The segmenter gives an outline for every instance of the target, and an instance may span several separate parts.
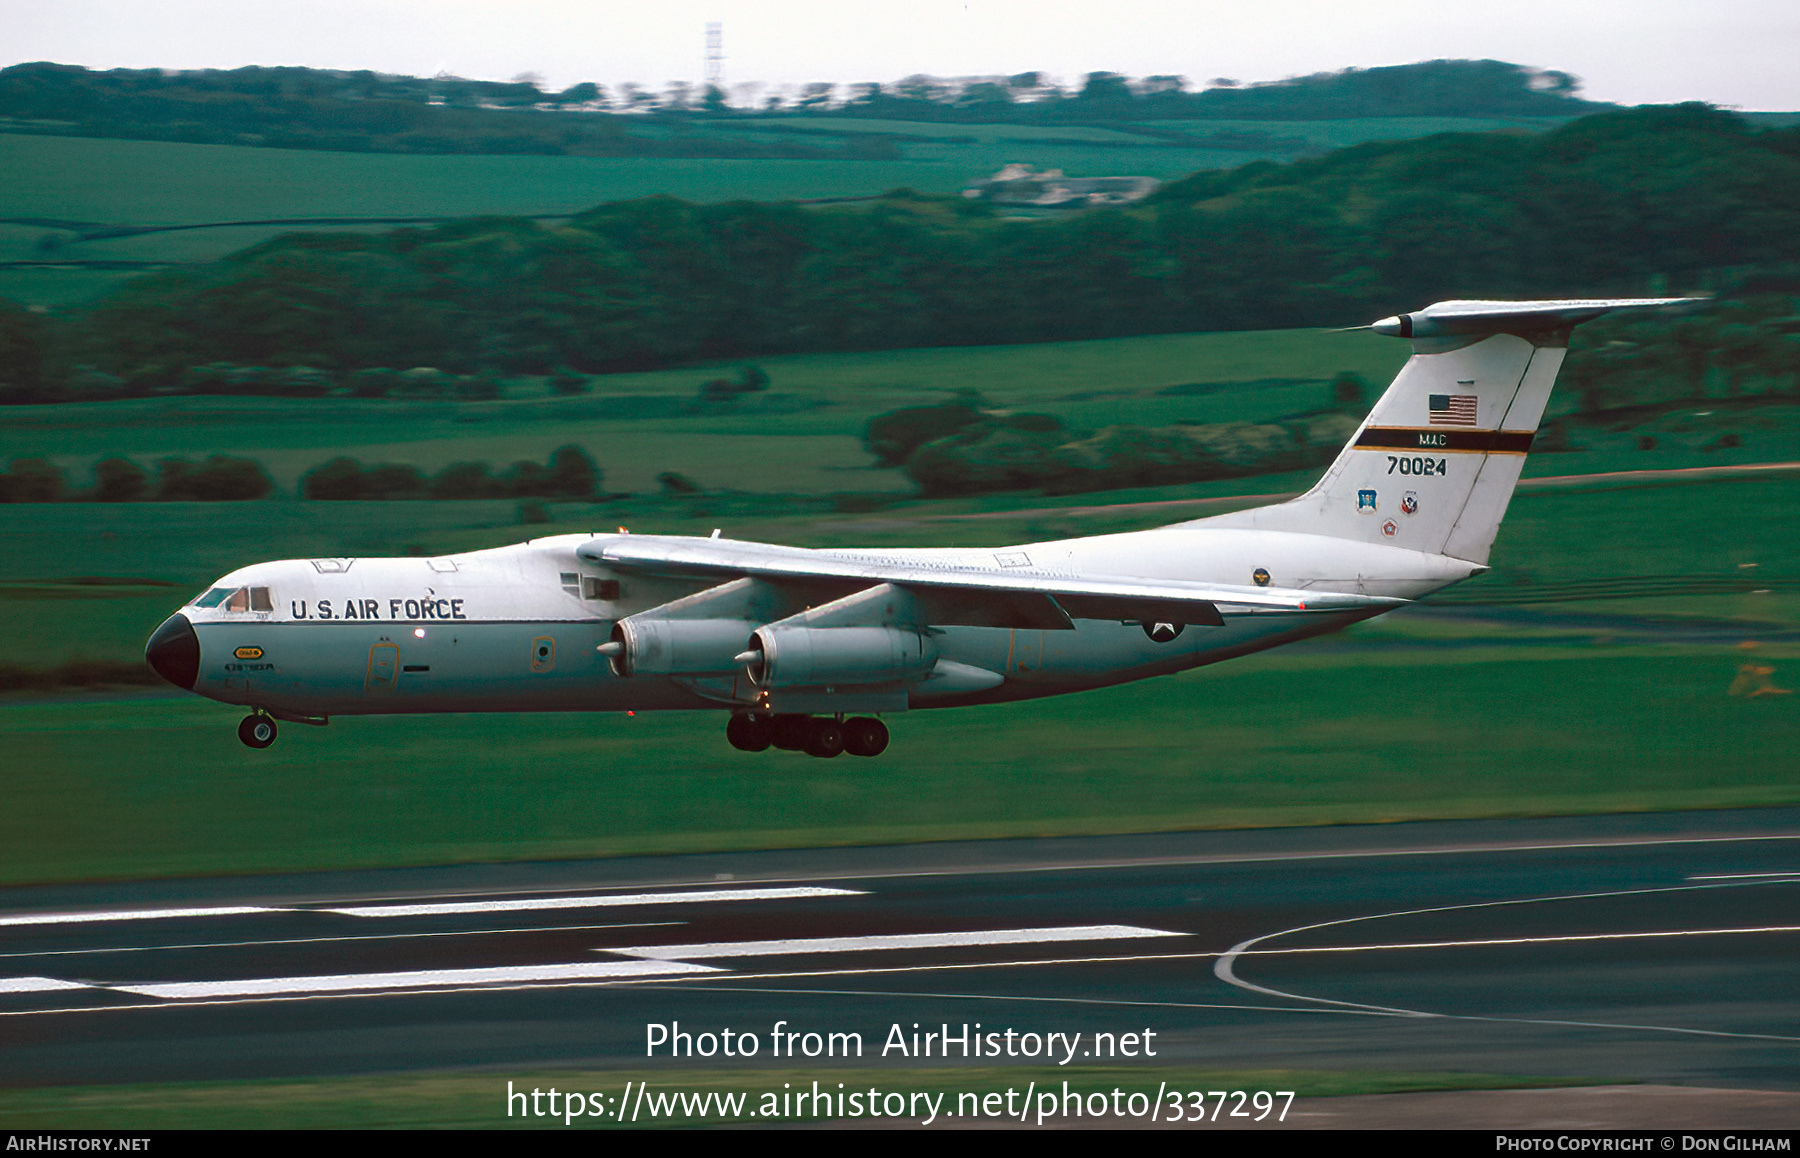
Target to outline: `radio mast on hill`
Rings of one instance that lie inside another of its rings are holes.
[[[724,89],[724,58],[722,52],[722,22],[709,22],[706,27],[706,51],[704,83],[708,86]]]

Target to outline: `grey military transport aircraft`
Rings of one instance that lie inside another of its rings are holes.
[[[266,749],[280,721],[323,725],[331,715],[509,711],[721,710],[733,747],[876,756],[889,744],[880,713],[1033,699],[1169,674],[1340,629],[1482,572],[1575,325],[1617,310],[1672,306],[1694,298],[1546,301],[1446,301],[1368,327],[1412,342],[1413,354],[1317,485],[1292,501],[1136,532],[980,549],[807,549],[726,539],[630,534],[565,535],[439,558],[320,558],[259,563],[227,574],[162,624],[147,641],[147,662],[173,685],[252,710],[238,728],[243,744]]]

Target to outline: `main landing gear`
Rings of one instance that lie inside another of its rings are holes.
[[[277,736],[277,727],[274,718],[258,713],[246,717],[238,726],[238,736],[242,743],[254,749],[264,749],[272,745]]]
[[[858,756],[873,757],[887,749],[890,734],[881,720],[870,717],[842,718],[788,714],[773,715],[739,712],[732,715],[726,730],[727,739],[735,748],[745,751],[762,751],[772,746],[783,750],[802,751],[815,757],[830,758],[845,752]]]

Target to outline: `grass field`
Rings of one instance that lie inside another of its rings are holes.
[[[574,213],[603,202],[667,193],[694,201],[761,200],[865,195],[905,186],[946,193],[978,173],[957,173],[937,163],[797,160],[651,159],[507,156],[423,156],[345,153],[0,134],[0,170],[9,176],[0,191],[0,218],[33,217],[115,224],[182,224],[294,217],[444,216]],[[68,239],[39,227],[0,227],[0,261],[210,261],[292,227],[252,227],[162,234],[63,244],[49,252],[36,248],[42,238]],[[104,291],[134,273],[57,268],[0,268],[0,295],[33,305],[61,305]]]
[[[1383,383],[1406,356],[1401,344],[1364,334],[1305,330],[1152,336],[1098,341],[759,358],[771,378],[770,393],[733,406],[686,413],[702,382],[732,369],[732,364],[605,377],[588,397],[550,398],[536,382],[518,385],[513,400],[467,403],[182,397],[101,404],[9,407],[0,435],[0,460],[43,455],[78,473],[109,454],[128,454],[146,462],[168,454],[240,453],[264,460],[282,486],[291,489],[300,473],[338,453],[435,469],[461,459],[542,459],[559,444],[584,443],[603,468],[610,490],[654,491],[656,474],[674,469],[709,487],[764,492],[910,491],[911,486],[898,471],[872,471],[859,439],[870,417],[893,407],[938,402],[958,388],[977,388],[994,406],[1056,413],[1073,426],[1265,419],[1322,405],[1329,377],[1346,368]],[[1203,394],[1161,394],[1162,389],[1194,383],[1226,384]]]
[[[9,755],[0,785],[10,803],[0,823],[5,883],[952,839],[1800,803],[1800,716],[1792,696],[1743,699],[1727,694],[1744,655],[1726,646],[1621,646],[1578,635],[1546,640],[1490,637],[1382,648],[1324,644],[1291,648],[1176,677],[1060,699],[896,718],[894,747],[879,761],[820,761],[776,752],[750,758],[727,747],[712,714],[340,718],[328,730],[296,729],[266,753],[246,753],[234,736],[236,710],[173,694],[11,698],[0,706]],[[1785,644],[1760,653],[1791,684],[1800,647]]]
[[[1406,358],[1405,344],[1365,333],[1289,330],[1153,336],[1084,342],[784,356],[757,360],[772,378],[770,392],[727,407],[700,407],[694,402],[700,383],[734,368],[725,364],[604,377],[587,396],[554,398],[538,379],[516,382],[505,400],[477,403],[181,397],[94,404],[10,407],[0,431],[0,458],[48,456],[82,484],[98,459],[121,453],[146,464],[166,455],[238,454],[259,458],[290,493],[301,473],[341,452],[370,461],[407,461],[429,471],[459,460],[539,460],[569,441],[585,445],[605,471],[608,490],[655,492],[657,475],[673,469],[709,489],[773,493],[910,492],[901,472],[873,470],[859,439],[870,417],[891,408],[941,401],[954,389],[975,388],[995,407],[1055,414],[1074,429],[1181,422],[1265,421],[1323,405],[1330,377],[1346,369],[1362,374],[1377,392]],[[1800,459],[1800,407],[1770,407],[1669,416],[1642,429],[1582,432],[1585,454],[1534,454],[1526,468],[1534,475]],[[1734,450],[1713,447],[1724,431],[1739,436]],[[1656,450],[1639,451],[1639,435],[1654,434]],[[1553,413],[1571,404],[1556,397]]]

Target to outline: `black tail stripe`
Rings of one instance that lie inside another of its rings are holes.
[[[1535,435],[1535,431],[1504,431],[1455,430],[1441,427],[1421,428],[1372,427],[1364,430],[1355,444],[1359,448],[1419,451],[1439,451],[1528,453]]]

